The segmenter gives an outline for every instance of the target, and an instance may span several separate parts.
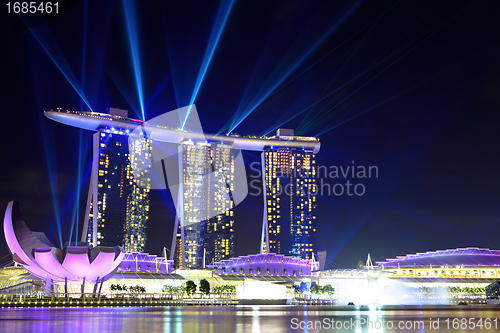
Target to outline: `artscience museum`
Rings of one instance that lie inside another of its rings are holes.
[[[54,284],[64,285],[64,292],[68,293],[68,286],[74,291],[101,292],[103,283],[117,275],[122,279],[134,279],[141,278],[141,274],[156,272],[165,274],[173,271],[173,261],[142,253],[124,253],[123,248],[118,246],[112,247],[106,247],[98,246],[90,249],[87,245],[70,246],[60,249],[53,246],[44,233],[31,231],[27,226],[21,215],[20,206],[17,201],[10,201],[7,207],[4,218],[4,230],[5,238],[14,262],[30,273],[33,279],[43,281],[46,293],[54,292]],[[23,274],[22,280],[29,279],[29,275]]]

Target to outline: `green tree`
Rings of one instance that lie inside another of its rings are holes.
[[[236,292],[236,287],[232,285],[223,285],[219,286],[214,286],[212,289],[212,293],[217,294],[228,293],[232,293]],[[201,285],[200,287],[200,292],[201,290]]]
[[[311,293],[316,294],[322,293],[321,292],[321,288],[318,284],[314,283],[313,283],[310,288]]]
[[[202,294],[208,295],[210,292],[210,286],[209,282],[205,279],[203,279],[200,281],[200,285],[199,289]]]
[[[183,288],[186,294],[189,296],[195,293],[197,288],[196,284],[193,281],[189,280],[184,284],[184,288]]]
[[[233,285],[223,285],[223,292],[228,293],[235,293],[236,291],[236,287]]]
[[[334,288],[330,285],[325,285],[324,287],[323,285],[321,292],[325,295],[326,295],[330,296],[334,294]]]

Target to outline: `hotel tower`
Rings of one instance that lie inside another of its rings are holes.
[[[235,154],[231,145],[220,142],[195,142],[190,140],[182,143],[179,147],[179,166],[181,178],[180,194],[182,201],[178,207],[178,214],[176,226],[174,257],[176,267],[200,267],[232,257],[234,253],[233,246],[234,231],[233,200],[235,166],[234,162]]]
[[[262,233],[261,253],[271,253],[282,254],[305,259],[312,259],[313,255],[317,253],[316,238],[317,227],[316,220],[316,196],[317,190],[316,179],[315,153],[312,149],[305,147],[283,147],[278,144],[269,147],[263,151],[261,156],[263,169],[264,197],[264,217]],[[275,138],[284,141],[292,140],[307,141],[317,141],[315,137],[295,137],[292,129],[279,129]]]
[[[128,129],[117,127],[102,127],[93,136],[93,159],[85,222],[82,234],[82,242],[86,242],[90,247],[99,246],[123,246],[126,252],[147,252],[147,224],[149,208],[149,180],[148,170],[144,163],[149,161],[151,141],[139,135],[129,133]],[[118,109],[111,109],[109,114],[127,119],[127,111]]]

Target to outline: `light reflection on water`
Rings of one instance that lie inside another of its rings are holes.
[[[121,332],[128,333],[155,332],[174,333],[178,332],[237,333],[278,332],[318,332],[325,331],[324,322],[348,322],[365,319],[366,325],[345,329],[335,329],[336,332],[399,332],[403,331],[422,332],[434,331],[465,332],[494,332],[500,330],[500,306],[470,305],[468,306],[387,306],[381,307],[327,306],[243,306],[221,307],[162,307],[140,308],[7,308],[0,309],[0,332],[18,333],[23,332],[43,333],[48,332],[83,333],[96,332],[116,333]],[[478,323],[479,318],[490,318],[491,329],[473,327],[468,321],[466,329],[453,329],[452,320],[456,318],[475,318],[472,322]],[[396,325],[400,322],[422,322],[424,327],[409,329],[397,329],[378,328],[375,324],[390,321]],[[430,329],[431,322],[435,323],[439,319],[439,329]],[[307,322],[317,326],[305,328]],[[293,329],[301,323],[304,328]],[[446,318],[450,319],[448,328]]]

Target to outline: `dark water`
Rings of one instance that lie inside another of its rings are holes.
[[[200,307],[100,308],[8,308],[0,309],[0,333],[29,332],[104,333],[127,332],[131,333],[152,332],[205,332],[209,333],[256,332],[443,332],[495,332],[500,330],[500,306],[477,305],[459,306],[404,306],[386,307],[310,306],[256,306]]]

